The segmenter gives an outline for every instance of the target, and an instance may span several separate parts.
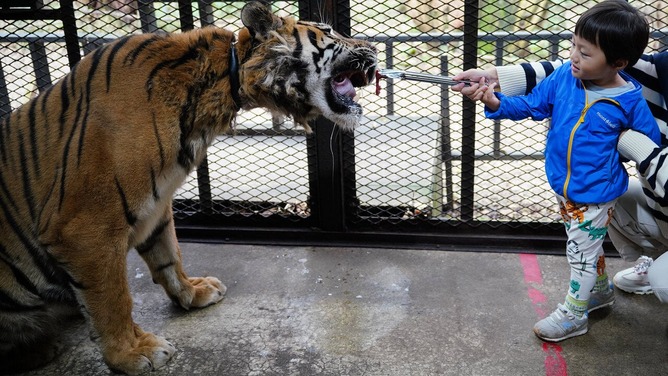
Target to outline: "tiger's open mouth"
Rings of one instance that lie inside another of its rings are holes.
[[[354,99],[357,94],[355,88],[366,86],[371,82],[375,74],[375,65],[362,70],[349,70],[338,74],[333,77],[331,83],[334,99],[342,105],[349,107],[356,107],[360,106]]]

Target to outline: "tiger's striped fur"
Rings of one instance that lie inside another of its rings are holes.
[[[69,74],[39,96],[6,117],[0,123],[0,333],[0,373],[43,364],[55,355],[51,340],[58,334],[61,317],[81,309],[96,331],[104,359],[111,368],[131,375],[162,366],[171,358],[176,349],[165,339],[143,331],[131,319],[132,302],[126,276],[126,257],[129,250],[136,249],[148,265],[154,281],[162,286],[171,299],[183,308],[204,307],[222,300],[227,288],[215,277],[188,278],[182,267],[180,251],[175,234],[171,203],[173,193],[204,157],[207,146],[232,124],[240,108],[263,107],[292,117],[303,125],[320,114],[347,129],[358,124],[362,108],[353,101],[354,87],[368,84],[375,72],[376,49],[368,43],[341,37],[325,25],[274,16],[261,3],[249,3],[242,11],[243,28],[236,43],[234,33],[214,27],[178,34],[128,36],[106,45],[87,55]],[[233,47],[239,60],[238,97],[236,93]]]

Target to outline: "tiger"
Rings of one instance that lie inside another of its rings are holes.
[[[89,323],[103,359],[113,372],[137,374],[165,366],[177,349],[164,338],[143,330],[132,320],[132,299],[127,279],[127,255],[135,249],[147,265],[153,280],[175,304],[186,310],[205,307],[222,301],[228,288],[217,277],[189,277],[184,270],[174,224],[172,206],[173,195],[193,169],[203,161],[208,145],[232,127],[239,112],[261,107],[279,115],[289,117],[309,131],[309,122],[322,115],[347,132],[360,125],[362,110],[356,90],[371,83],[377,69],[377,48],[368,41],[343,36],[324,23],[277,16],[262,2],[249,2],[239,11],[243,27],[235,33],[225,28],[209,27],[184,32],[131,35],[112,41],[87,54],[52,86],[3,118],[0,123],[0,334],[0,373],[17,372],[46,365],[58,352],[57,340],[69,315],[81,316]]]

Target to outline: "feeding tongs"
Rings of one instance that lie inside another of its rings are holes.
[[[389,69],[381,69],[377,71],[377,78],[401,79],[425,82],[439,84],[451,85],[453,86],[462,83],[466,85],[471,85],[473,82],[466,80],[455,80],[451,77],[431,74]]]

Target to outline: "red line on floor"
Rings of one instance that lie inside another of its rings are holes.
[[[547,300],[545,296],[540,289],[543,283],[541,273],[536,254],[520,254],[520,260],[524,274],[524,281],[528,291],[528,296],[532,303],[534,310],[539,318],[544,318],[547,314],[543,308]],[[544,342],[542,348],[546,356],[545,361],[545,372],[546,376],[568,376],[567,363],[561,354],[562,348],[558,344]]]

